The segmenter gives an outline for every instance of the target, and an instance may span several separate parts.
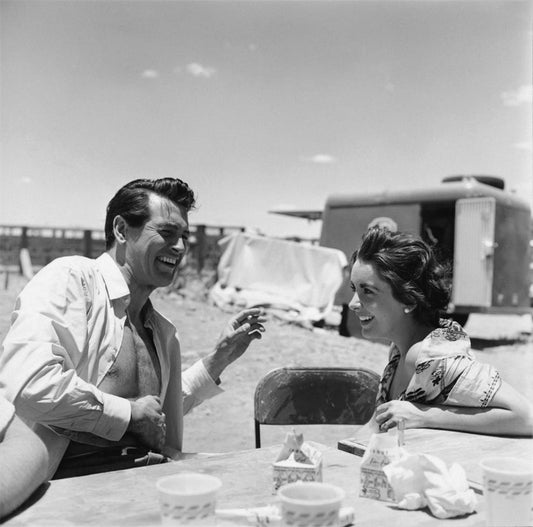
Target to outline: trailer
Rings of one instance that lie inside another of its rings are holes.
[[[322,216],[320,245],[343,250],[348,258],[359,245],[363,235],[372,223],[392,222],[399,230],[415,233],[434,246],[438,256],[452,264],[452,294],[448,312],[463,324],[470,313],[522,314],[531,312],[529,293],[530,240],[531,236],[531,212],[528,204],[516,195],[505,190],[503,179],[492,176],[451,176],[443,179],[441,185],[423,189],[394,190],[372,193],[335,194],[328,197]],[[343,317],[339,330],[342,335],[360,335],[360,328],[356,317],[348,316],[348,306],[351,296],[348,271],[344,283],[337,292],[334,304],[342,306]]]

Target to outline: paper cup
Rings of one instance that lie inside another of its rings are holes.
[[[533,525],[533,517],[532,513],[533,501],[532,489],[533,485],[533,464],[531,460],[508,457],[494,457],[483,459],[480,463],[483,474],[483,483],[486,506],[486,526],[491,527],[523,527]]]
[[[280,499],[283,523],[287,526],[308,527],[323,527],[328,526],[337,527],[339,523],[339,512],[345,493],[343,489],[330,484],[318,482],[295,482],[283,486],[277,491]]]
[[[159,478],[156,483],[158,494],[163,525],[171,526],[180,525],[197,525],[208,526],[215,525],[215,515],[216,495],[222,483],[217,477],[200,473],[182,473]]]

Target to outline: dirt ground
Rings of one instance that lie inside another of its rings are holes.
[[[202,404],[185,417],[184,450],[188,452],[219,452],[254,448],[253,401],[254,389],[259,379],[270,370],[279,366],[361,366],[381,373],[387,361],[387,345],[350,337],[340,337],[333,328],[311,330],[270,318],[262,340],[253,342],[247,353],[227,369],[222,378],[224,393]],[[471,337],[478,359],[494,364],[500,371],[503,377],[533,401],[533,385],[530,380],[533,373],[533,342],[531,316],[473,315],[465,326]],[[173,291],[156,292],[153,296],[154,305],[178,327],[182,346],[182,361],[186,367],[210,351],[223,327],[232,314],[210,305],[203,298],[202,292],[181,290],[179,294]],[[0,295],[0,342],[4,338],[9,326],[10,315],[16,296],[24,284],[23,279],[12,275],[6,290],[2,276]],[[353,436],[354,426],[318,426],[299,427],[306,438],[335,446],[338,439]],[[287,427],[262,427],[262,441],[265,445],[282,442]]]

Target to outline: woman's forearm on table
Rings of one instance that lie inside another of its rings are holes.
[[[533,436],[533,421],[530,408],[520,412],[504,408],[498,408],[494,407],[482,408],[443,406],[436,405],[432,406],[418,405],[423,414],[424,426],[430,428],[438,428],[470,432],[494,435]]]

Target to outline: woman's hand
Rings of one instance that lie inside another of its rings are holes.
[[[396,400],[392,400],[377,406],[375,414],[375,420],[379,426],[380,431],[386,431],[391,428],[397,427],[399,422],[403,420],[405,424],[405,428],[420,428],[425,426],[423,406],[405,401]]]

